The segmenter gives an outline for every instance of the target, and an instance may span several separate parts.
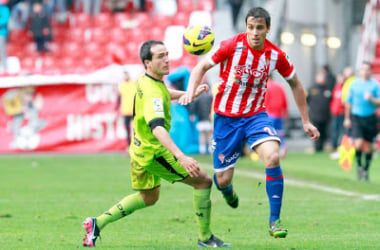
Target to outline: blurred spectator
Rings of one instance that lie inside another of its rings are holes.
[[[325,78],[326,86],[332,91],[333,87],[334,88],[336,81],[335,76],[332,72],[328,64],[322,66],[321,71],[325,74]]]
[[[11,10],[11,15],[9,23],[9,28],[12,30],[18,30],[25,29],[27,25],[28,19],[29,18],[30,6],[28,1],[21,1],[14,4]]]
[[[235,30],[236,32],[237,30],[237,18],[238,20],[240,10],[243,4],[244,0],[228,0],[229,4],[230,4],[232,17],[233,27]]]
[[[317,73],[315,79],[315,83],[308,89],[307,94],[307,101],[309,108],[309,114],[311,121],[320,132],[320,138],[314,144],[314,148],[315,152],[321,152],[328,138],[328,130],[330,119],[330,104],[332,96],[332,89],[327,80],[328,79],[328,75],[325,69],[322,67]]]
[[[124,12],[126,9],[130,0],[108,0],[107,3],[108,6],[111,11],[115,13],[116,12]]]
[[[139,0],[139,4],[140,10],[144,12],[145,10],[146,12],[146,0]]]
[[[356,77],[354,73],[354,71],[352,67],[347,67],[343,70],[343,74],[346,80],[345,81],[342,90],[342,103],[346,103],[348,96],[349,91],[351,83],[356,79]]]
[[[131,80],[130,77],[129,72],[125,70],[124,73],[124,80],[119,86],[119,91],[117,100],[115,108],[115,111],[120,113],[124,119],[124,123],[127,135],[126,138],[127,145],[126,149],[127,149],[131,142],[132,131],[131,126],[132,121],[133,117],[133,108],[134,98],[136,91],[136,86],[137,88],[135,81]]]
[[[67,0],[43,0],[43,3],[44,9],[50,19],[53,18],[55,18],[58,22],[62,23],[65,23],[68,15],[67,12],[67,7],[69,3],[69,1]]]
[[[8,24],[10,16],[10,11],[7,5],[8,1],[9,0],[0,0],[0,64],[0,73],[3,73],[7,71],[7,57],[6,48],[8,32]]]
[[[50,21],[46,13],[44,12],[42,4],[40,2],[36,2],[34,3],[33,4],[33,11],[31,17],[30,30],[33,34],[33,38],[36,44],[38,53],[39,52],[45,52],[49,50],[47,48],[45,43],[51,39],[51,28]]]
[[[288,104],[286,94],[283,86],[279,83],[270,78],[268,81],[265,99],[265,104],[268,117],[272,120],[274,128],[275,128],[281,140],[280,157],[283,158],[286,156],[287,150],[284,134],[284,121],[288,116]]]
[[[192,108],[193,108],[194,113],[198,118],[197,122],[196,127],[199,133],[199,154],[206,154],[211,153],[211,145],[212,135],[213,129],[210,117],[213,98],[212,94],[209,91],[208,93],[204,92],[196,99]]]
[[[53,16],[53,15],[55,8],[55,0],[41,0],[43,1],[39,1],[42,3],[43,9],[47,16],[48,16],[48,17],[50,21]]]
[[[102,0],[76,0],[75,3],[75,10],[78,11],[82,8],[83,8],[83,12],[85,13],[93,16],[98,14],[100,12]]]
[[[333,89],[332,94],[332,98],[330,104],[331,116],[332,114],[331,123],[331,141],[334,152],[330,155],[331,159],[339,159],[339,153],[337,149],[341,141],[344,131],[343,122],[344,118],[345,106],[342,100],[342,91],[345,79],[343,73],[337,75],[336,80],[336,84]]]

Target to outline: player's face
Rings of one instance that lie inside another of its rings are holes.
[[[260,50],[264,48],[264,44],[266,37],[267,33],[269,32],[269,28],[267,26],[264,18],[259,18],[249,17],[247,20],[246,30],[247,34],[248,43],[252,48],[256,50]]]
[[[165,46],[160,44],[159,44],[152,47],[151,48],[152,56],[152,60],[147,62],[147,73],[153,77],[159,80],[162,80],[163,76],[169,74],[169,63],[168,52]]]

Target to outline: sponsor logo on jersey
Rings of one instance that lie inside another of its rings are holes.
[[[164,116],[164,113],[163,102],[162,98],[154,98],[153,101],[153,107],[154,111],[157,116]]]

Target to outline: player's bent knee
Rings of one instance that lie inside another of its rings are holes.
[[[279,152],[273,152],[269,154],[267,154],[264,158],[264,162],[265,166],[271,167],[278,166],[280,163],[280,157]]]
[[[189,185],[190,185],[196,189],[206,189],[211,187],[212,185],[212,181],[211,177],[207,175],[208,174],[204,172],[204,173],[201,172],[199,176],[195,177],[192,177],[188,176],[183,182]]]
[[[151,190],[149,191],[141,191],[140,193],[143,199],[146,206],[153,206],[159,199],[159,191],[157,190]]]

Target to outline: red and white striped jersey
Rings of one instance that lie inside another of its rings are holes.
[[[213,65],[220,63],[220,72],[219,76],[222,81],[218,87],[218,91],[215,97],[214,108],[215,113],[231,117],[248,117],[265,110],[264,101],[267,81],[271,73],[276,70],[287,80],[292,78],[295,73],[294,67],[287,56],[283,51],[268,40],[266,39],[263,50],[255,50],[249,47],[246,33],[240,33],[227,40],[221,42],[219,47],[215,52],[211,54],[210,63]]]

